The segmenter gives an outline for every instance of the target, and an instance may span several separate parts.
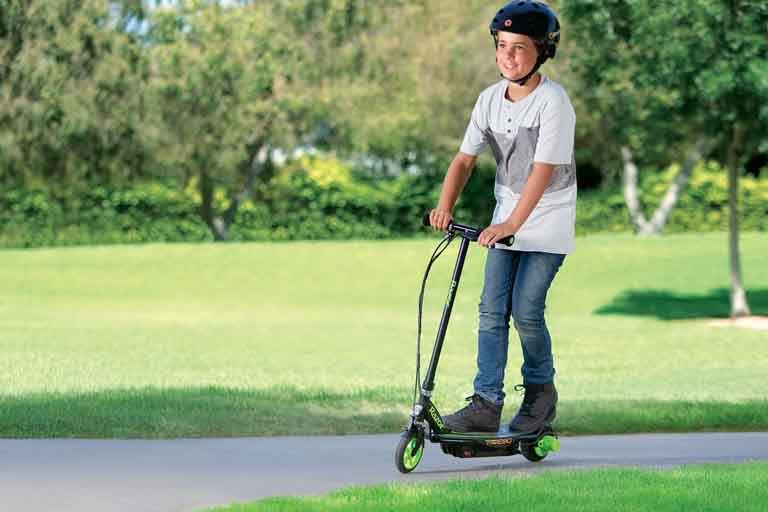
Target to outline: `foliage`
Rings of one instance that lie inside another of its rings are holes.
[[[665,228],[666,233],[724,231],[728,229],[728,186],[726,172],[715,162],[710,161],[697,165],[685,194],[681,195],[678,204]],[[606,231],[615,232],[632,230],[632,224],[627,211],[622,191],[617,188],[600,191],[592,191],[581,194],[578,200],[577,233],[584,234],[591,232]],[[740,198],[740,217],[743,229],[749,231],[768,231],[768,179],[747,176],[741,178]],[[657,205],[677,171],[677,165],[673,165],[662,172],[643,172],[641,199],[644,205]]]
[[[245,201],[239,210],[231,234],[231,241],[272,240],[378,238],[413,235],[424,232],[420,224],[423,213],[434,206],[439,192],[440,180],[419,175],[403,174],[395,178],[372,181],[333,156],[304,156],[278,169],[269,181],[258,186],[255,201]],[[136,184],[120,188],[94,184],[75,197],[63,197],[43,189],[9,188],[0,193],[0,246],[37,246],[100,243],[177,242],[210,241],[213,237],[198,215],[199,187],[192,179],[185,190],[179,190],[173,181]],[[710,162],[696,168],[687,194],[683,195],[666,228],[666,232],[703,231],[721,231],[727,228],[727,179],[718,164]],[[631,231],[631,223],[620,189],[584,191],[578,199],[577,232],[583,234],[606,231],[615,232]],[[475,170],[455,211],[456,218],[468,224],[481,225],[489,221],[494,202],[491,192],[494,176],[494,167],[481,165]],[[743,177],[741,186],[742,222],[745,230],[768,231],[768,178]],[[645,204],[656,204],[676,171],[674,165],[663,172],[644,172],[642,199]],[[228,200],[223,193],[214,197],[218,208],[223,208]]]
[[[403,175],[395,179],[373,182],[354,179],[352,171],[335,158],[303,158],[287,166],[268,183],[262,187],[260,196],[264,205],[270,212],[267,237],[272,239],[362,238],[376,238],[416,232],[420,222],[421,214],[429,200],[432,185],[422,178]]]
[[[15,188],[4,190],[0,197],[0,244],[6,246],[37,247],[41,246],[157,242],[206,241],[211,239],[209,231],[200,221],[192,198],[169,186],[158,183],[147,183],[119,189],[93,185],[78,195],[76,203],[72,198],[55,195],[42,188],[30,190]]]
[[[435,0],[420,0],[415,2],[393,2],[385,12],[348,43],[360,48],[361,56],[356,74],[343,81],[333,80],[338,87],[329,90],[332,113],[345,137],[341,140],[348,151],[364,153],[399,162],[422,164],[434,155],[446,155],[449,159],[457,150],[473,105],[480,92],[497,79],[491,40],[487,27],[495,10],[484,0],[448,3]]]
[[[291,145],[295,134],[305,129],[305,96],[293,95],[291,78],[297,56],[290,39],[278,20],[270,14],[268,6],[261,3],[239,8],[228,8],[202,1],[183,1],[174,6],[158,9],[153,13],[148,39],[152,42],[149,52],[153,67],[148,96],[154,115],[152,122],[163,148],[157,155],[166,176],[174,176],[184,184],[193,179],[199,186],[201,216],[217,239],[229,239],[229,230],[244,195],[248,192],[255,177],[263,171],[264,153],[270,147]],[[223,192],[228,200],[224,209],[217,208],[214,196]]]
[[[144,108],[141,99],[142,85],[147,72],[146,60],[136,39],[117,29],[124,21],[110,10],[107,2],[96,0],[75,1],[67,0],[4,0],[0,4],[0,178],[3,183],[49,185],[51,189],[76,188],[95,178],[120,181],[134,174],[148,174],[144,164],[149,157],[150,145],[143,130]]]
[[[701,135],[716,139],[716,149],[710,156],[726,166],[726,150],[732,143],[733,133],[737,128],[745,132],[745,139],[738,149],[740,164],[758,151],[768,138],[765,128],[768,124],[768,41],[765,36],[768,19],[768,5],[759,0],[739,0],[731,2],[712,0],[683,0],[662,6],[652,1],[600,0],[561,0],[560,5],[568,35],[577,45],[570,56],[571,74],[577,78],[579,92],[592,115],[600,118],[596,139],[605,149],[603,163],[618,162],[618,146],[628,143],[643,166],[663,167],[680,160],[681,150]]]
[[[291,0],[277,3],[251,2],[239,7],[223,7],[213,2],[183,1],[170,8],[157,10],[152,19],[150,52],[155,71],[151,78],[152,101],[159,116],[153,124],[164,127],[159,134],[165,149],[159,155],[167,175],[179,176],[185,183],[194,177],[200,189],[201,214],[217,239],[237,239],[235,224],[239,209],[258,182],[266,179],[273,150],[291,153],[299,145],[348,148],[351,134],[361,133],[354,120],[367,120],[372,104],[369,100],[381,92],[383,87],[371,88],[367,71],[374,60],[367,45],[360,44],[368,32],[374,31],[401,2],[391,2],[384,6],[358,0]],[[213,198],[223,192],[227,199],[222,205]]]
[[[346,216],[345,205],[356,205],[352,211],[378,219],[366,228],[377,235],[416,231],[413,212],[431,207],[436,185],[457,149],[476,95],[497,79],[487,25],[495,10],[484,0],[466,2],[333,0],[243,1],[182,0],[149,10],[140,0],[41,1],[0,0],[0,183],[25,197],[29,190],[65,213],[48,228],[27,237],[53,241],[76,212],[86,211],[95,185],[111,191],[141,189],[148,180],[197,202],[188,210],[200,216],[214,237],[238,240],[276,236],[268,230],[308,223],[301,233],[324,233],[317,236],[359,236],[358,220]],[[741,163],[756,151],[767,151],[765,2],[741,1],[728,5],[706,0],[684,0],[661,10],[652,2],[561,0],[552,3],[564,23],[559,55],[542,70],[565,85],[578,111],[577,154],[581,186],[600,182],[602,176],[616,174],[618,145],[629,142],[647,173],[667,167],[700,132],[721,142],[710,157],[723,163],[728,139],[737,123],[744,135],[738,155]],[[359,189],[309,180],[295,185],[320,194],[303,213],[274,202],[294,200],[287,184],[271,181],[274,171],[270,158],[302,147],[319,148],[356,161],[353,181],[368,188]],[[484,154],[456,214],[478,224],[486,221],[492,202],[485,185],[492,182],[492,161]],[[383,191],[416,206],[405,209],[376,196]],[[85,223],[67,240],[97,239]],[[334,218],[335,228],[326,228],[320,212]],[[16,227],[38,221],[13,217]],[[120,225],[109,239],[121,240]],[[98,224],[100,232],[112,231],[106,224]],[[161,236],[177,239],[169,230]]]

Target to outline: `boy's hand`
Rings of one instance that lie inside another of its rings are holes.
[[[430,223],[433,229],[441,231],[446,231],[449,225],[453,220],[452,214],[448,211],[433,209],[430,213]]]
[[[482,246],[490,248],[494,246],[497,241],[508,236],[515,234],[515,232],[508,223],[502,223],[498,224],[495,224],[488,227],[482,231],[478,238],[478,244]]]

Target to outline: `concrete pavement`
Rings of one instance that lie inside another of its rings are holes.
[[[98,512],[125,511],[158,512],[193,511],[215,506],[255,500],[270,496],[323,494],[350,485],[482,477],[495,473],[528,473],[542,470],[604,466],[638,466],[669,467],[692,463],[736,463],[754,459],[768,459],[768,433],[705,433],[604,436],[561,438],[561,451],[536,464],[528,462],[521,456],[491,458],[459,459],[444,455],[438,446],[428,443],[422,462],[411,475],[400,475],[394,467],[393,457],[398,435],[170,440],[166,441],[122,440],[0,440],[0,510]]]

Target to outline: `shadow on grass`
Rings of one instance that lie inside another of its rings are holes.
[[[16,396],[0,396],[0,438],[141,438],[145,439],[293,435],[327,435],[397,433],[405,426],[411,403],[410,391],[403,388],[375,388],[344,393],[319,390],[303,390],[283,386],[260,390],[239,390],[215,387],[180,389],[147,388],[86,393],[45,393]],[[697,402],[648,400],[596,401],[561,401],[556,428],[566,434],[598,434],[640,432],[666,432],[732,430],[768,430],[768,399],[743,402]],[[503,421],[515,413],[516,405],[510,403],[504,412]]]
[[[577,401],[558,402],[558,419],[555,427],[563,434],[595,434],[718,431],[765,431],[768,427],[768,400],[754,400],[739,402],[712,402],[641,400]]]
[[[707,295],[679,294],[664,290],[627,290],[618,296],[609,304],[599,308],[593,312],[602,315],[625,315],[652,316],[664,320],[677,320],[703,318],[724,318],[729,316],[730,310],[730,291],[726,288],[712,289]],[[747,296],[750,307],[754,315],[768,315],[768,290],[747,290]]]
[[[214,387],[174,389],[146,388],[108,390],[86,393],[40,393],[17,396],[0,395],[0,437],[13,438],[174,438],[346,434],[393,432],[404,427],[411,402],[410,390],[394,388],[377,388],[346,392],[335,392],[323,390],[301,390],[291,387],[277,386],[272,388],[255,390]]]

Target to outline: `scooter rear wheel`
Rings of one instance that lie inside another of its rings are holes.
[[[529,443],[520,443],[520,452],[526,459],[532,462],[538,462],[544,459],[550,452],[559,451],[560,445],[559,440],[553,435],[548,434],[541,436],[535,443],[527,444]]]
[[[418,465],[422,457],[424,449],[424,436],[423,432],[417,431],[405,431],[401,436],[395,452],[395,464],[398,470],[402,473],[409,473]]]

